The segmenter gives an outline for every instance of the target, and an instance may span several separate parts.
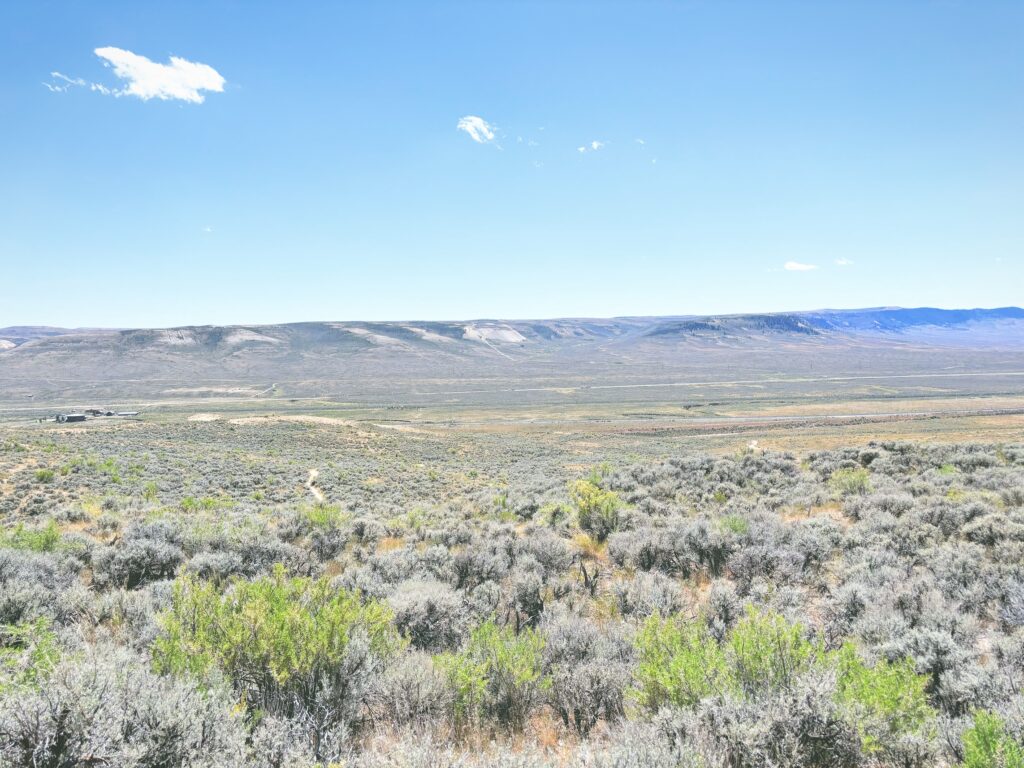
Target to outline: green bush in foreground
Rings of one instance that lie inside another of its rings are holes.
[[[727,636],[720,645],[710,633],[705,622],[688,620],[679,616],[663,619],[656,615],[646,621],[636,639],[639,661],[636,677],[638,700],[651,711],[667,704],[684,707],[693,706],[702,699],[720,692],[732,693],[750,698],[790,685],[797,677],[823,658],[822,647],[807,640],[800,625],[787,623],[781,616],[750,611]]]
[[[860,736],[862,748],[867,754],[881,752],[905,736],[922,733],[934,721],[935,713],[926,699],[926,676],[916,674],[911,660],[867,666],[850,643],[833,652],[826,652],[820,643],[808,639],[802,625],[789,623],[780,615],[750,611],[719,644],[708,630],[706,623],[677,616],[664,618],[654,615],[644,623],[635,640],[638,655],[635,696],[642,707],[653,712],[667,705],[689,710],[710,697],[725,696],[755,702],[782,692],[796,690],[803,676],[815,670],[835,674],[835,701]]]
[[[229,681],[255,720],[267,713],[301,718],[311,727],[314,746],[330,728],[353,722],[366,687],[383,660],[402,646],[387,607],[374,601],[362,602],[357,594],[333,588],[326,579],[289,578],[279,566],[272,576],[254,581],[236,581],[223,593],[213,584],[185,576],[175,584],[172,605],[161,621],[162,632],[152,649],[156,672],[195,676],[200,680],[221,674]]]
[[[871,753],[879,751],[885,743],[906,734],[919,732],[933,720],[935,712],[928,703],[926,691],[927,676],[917,674],[912,660],[906,659],[896,662],[879,661],[873,666],[868,666],[861,660],[852,644],[847,643],[832,656],[837,668],[838,696],[840,702],[853,709],[865,751]]]
[[[12,689],[25,687],[32,688],[37,687],[59,660],[60,656],[56,637],[47,620],[41,618],[29,623],[0,626],[0,694]]]
[[[778,614],[757,612],[751,609],[727,636],[726,645],[731,686],[753,699],[762,693],[792,686],[798,677],[823,660],[824,652],[822,646],[807,639],[803,625],[788,622]]]
[[[1024,768],[1024,747],[1007,733],[1003,720],[996,714],[985,711],[979,711],[974,714],[973,726],[963,733],[964,758],[962,764],[963,768]]]
[[[514,731],[522,731],[530,714],[540,703],[544,693],[551,684],[543,672],[544,637],[530,628],[516,634],[510,627],[500,628],[492,621],[487,621],[473,631],[466,647],[461,652],[438,655],[434,660],[447,676],[454,693],[454,714],[458,726],[472,725],[485,716]]]
[[[654,711],[665,705],[690,707],[728,685],[729,674],[723,650],[710,634],[703,622],[694,622],[679,618],[662,619],[656,615],[645,621],[636,639],[639,660],[636,675],[638,700],[647,710]]]

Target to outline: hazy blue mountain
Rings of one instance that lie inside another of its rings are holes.
[[[100,330],[14,327],[0,330],[0,389],[9,397],[65,397],[87,392],[157,396],[186,391],[264,391],[276,383],[288,382],[284,391],[301,394],[431,391],[433,381],[457,388],[468,382],[514,381],[522,387],[646,381],[667,377],[703,380],[822,371],[834,376],[844,373],[947,370],[950,349],[958,349],[957,365],[967,370],[994,359],[1013,369],[1024,367],[1024,310],[1017,308],[946,310],[930,308],[889,308],[711,316],[588,318],[430,322],[308,322],[272,325],[195,326],[161,329]]]

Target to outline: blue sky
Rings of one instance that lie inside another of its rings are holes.
[[[684,314],[892,305],[989,306],[1024,304],[1024,3],[1014,2],[459,2],[442,3],[48,2],[24,0],[0,5],[0,325],[139,326],[343,319],[437,319]]]

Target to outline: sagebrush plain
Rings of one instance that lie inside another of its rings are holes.
[[[0,404],[0,572],[3,637],[0,755],[10,765],[425,766],[976,766],[1016,765],[1024,712],[1024,354],[1011,342],[965,349],[901,335],[852,337],[750,328],[738,336],[704,332],[626,346],[631,366],[615,366],[606,352],[555,349],[545,371],[527,341],[478,343],[465,365],[489,367],[482,381],[424,360],[419,349],[342,351],[350,365],[411,365],[415,373],[358,386],[340,380],[187,377],[108,382],[101,395],[89,379],[55,385],[25,376]],[[39,419],[100,403],[140,413],[64,424]],[[203,349],[206,357],[236,354],[220,342]],[[323,343],[304,354],[331,354]]]

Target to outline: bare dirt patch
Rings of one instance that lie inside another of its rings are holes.
[[[197,413],[188,417],[188,421],[193,422],[210,422],[219,420],[223,417],[219,414],[211,413]]]
[[[309,469],[309,475],[306,483],[306,487],[316,500],[321,504],[325,502],[325,497],[321,490],[315,485],[319,476],[319,470],[315,468]]]
[[[286,422],[345,426],[358,426],[357,422],[351,420],[333,417],[298,414],[269,414],[257,416],[243,417],[228,420],[230,424],[245,425],[262,424],[278,422]]]
[[[244,395],[259,395],[260,391],[252,387],[200,386],[202,387],[180,387],[170,388],[163,390],[163,394],[178,395],[194,395],[217,394]]]

